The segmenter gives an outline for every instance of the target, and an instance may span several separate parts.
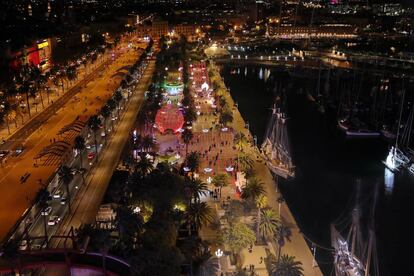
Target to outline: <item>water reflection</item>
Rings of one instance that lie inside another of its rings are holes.
[[[385,194],[390,195],[392,194],[394,185],[394,173],[390,170],[387,168],[385,168],[384,173],[384,178]]]

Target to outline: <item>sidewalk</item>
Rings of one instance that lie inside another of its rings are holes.
[[[35,99],[32,97],[29,98],[30,110],[31,116],[29,116],[28,112],[26,107],[24,114],[16,111],[16,118],[12,121],[9,122],[9,130],[7,126],[7,121],[0,125],[0,141],[7,140],[14,134],[24,126],[29,123],[46,109],[60,98],[62,97],[74,87],[80,83],[85,79],[90,76],[94,74],[96,69],[106,62],[107,58],[104,57],[110,54],[105,51],[93,64],[89,62],[86,68],[82,65],[78,71],[77,79],[73,81],[65,81],[66,84],[64,90],[59,86],[54,85],[51,80],[48,81],[50,89],[50,91],[55,91],[47,96],[47,92],[42,89],[43,106],[41,102],[40,96]],[[21,97],[24,101],[26,105],[25,95],[21,95]]]
[[[250,142],[248,146],[244,148],[244,152],[251,156],[254,161],[254,167],[256,178],[265,183],[266,195],[268,199],[268,205],[278,213],[279,205],[277,199],[282,196],[280,193],[276,192],[276,187],[272,176],[264,161],[260,155],[258,149],[253,146],[253,138],[250,132],[245,127],[245,122],[237,108],[233,108],[233,120],[232,127],[239,132],[243,132],[248,138]],[[282,254],[287,254],[295,257],[296,260],[301,262],[304,270],[304,275],[309,276],[323,275],[318,267],[313,267],[313,257],[310,249],[304,239],[298,226],[287,205],[282,203],[281,213],[280,216],[283,222],[291,228],[292,232],[291,242],[287,242],[282,249]],[[227,90],[223,93],[230,107],[236,106],[230,94]],[[254,254],[252,255],[248,254],[244,263],[249,263],[254,264],[257,260]],[[223,81],[214,67],[215,75],[212,79],[216,78],[223,89],[226,89]]]

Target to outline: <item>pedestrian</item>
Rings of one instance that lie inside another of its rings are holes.
[[[260,257],[260,264],[264,263],[263,262],[263,257]]]

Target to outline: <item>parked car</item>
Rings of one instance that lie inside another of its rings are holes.
[[[57,190],[53,196],[53,198],[57,199],[62,197],[63,193],[61,189]]]
[[[53,225],[51,226],[55,225],[60,221],[60,217],[58,216],[52,216],[49,218],[48,225]]]
[[[20,250],[25,250],[29,247],[28,246],[27,240],[23,240],[20,242],[19,249]]]
[[[60,201],[61,206],[62,205],[65,205],[67,201],[67,198],[66,197],[62,197]]]
[[[51,205],[50,207],[49,205],[48,207],[43,210],[42,209],[41,215],[46,216],[47,216],[51,213],[52,209]]]

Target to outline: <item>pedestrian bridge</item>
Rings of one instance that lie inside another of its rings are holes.
[[[28,251],[20,251],[12,260],[5,257],[0,258],[0,275],[9,275],[9,273],[18,272],[22,273],[42,269],[49,271],[53,270],[58,271],[71,271],[73,276],[81,272],[84,275],[103,275],[103,257],[102,253],[96,252],[88,252],[82,253],[78,251],[68,250],[50,249],[52,250]],[[105,255],[105,268],[107,275],[130,275],[130,265],[125,261],[117,257],[109,255]]]

